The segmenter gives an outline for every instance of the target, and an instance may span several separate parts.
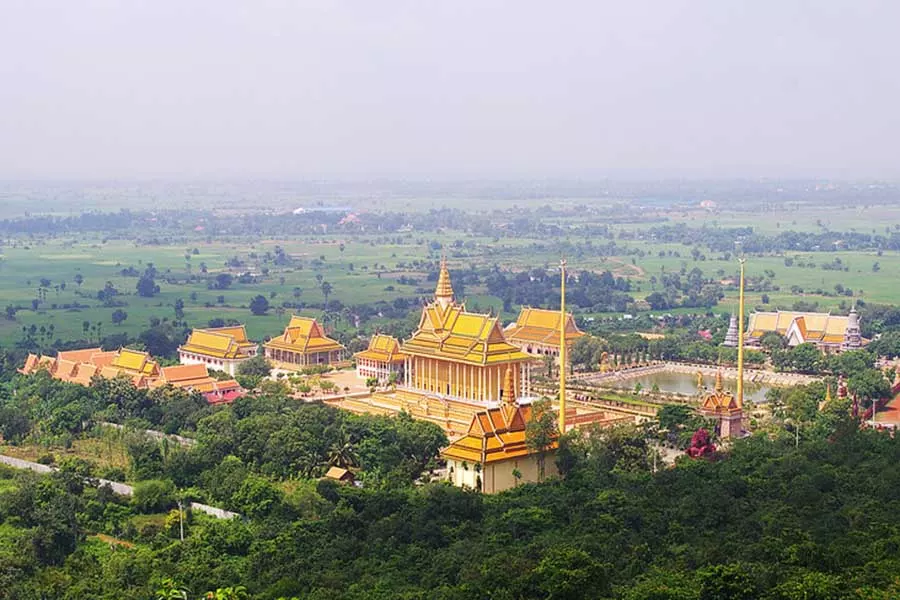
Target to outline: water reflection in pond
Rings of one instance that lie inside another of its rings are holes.
[[[676,393],[690,396],[697,395],[697,377],[688,373],[666,372],[659,372],[621,380],[611,381],[606,384],[614,387],[633,391],[638,382],[643,390],[651,390],[655,383],[662,392]],[[767,390],[772,386],[744,380],[744,400],[756,403],[764,403]],[[734,393],[736,392],[737,380],[724,378],[723,382],[725,389]],[[703,383],[709,391],[715,386],[715,377],[711,375],[704,376]]]

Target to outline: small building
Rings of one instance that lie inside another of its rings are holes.
[[[218,380],[210,376],[205,364],[192,364],[163,367],[159,377],[150,383],[151,388],[161,387],[167,385],[171,385],[176,388],[199,392],[211,404],[225,403],[230,402],[244,394],[244,390],[235,379]]]
[[[699,410],[702,415],[717,420],[716,428],[720,438],[741,437],[743,429],[743,413],[741,401],[730,392],[724,390],[721,372],[717,372],[714,390],[705,396]]]
[[[179,360],[182,365],[189,365],[202,364],[211,369],[220,370],[234,376],[240,363],[258,355],[258,345],[250,341],[247,337],[244,325],[216,328],[194,329],[184,344],[178,348]]]
[[[294,315],[282,334],[265,343],[264,348],[265,357],[271,362],[274,368],[290,371],[298,371],[305,367],[319,365],[334,365],[344,360],[345,349],[343,345],[325,335],[324,329],[315,319]]]
[[[351,484],[354,482],[355,478],[354,474],[347,469],[335,466],[331,466],[328,470],[323,478],[334,480],[343,483]]]
[[[470,488],[486,493],[497,493],[516,486],[520,483],[540,481],[541,456],[529,449],[526,443],[526,427],[532,415],[531,404],[518,405],[514,392],[498,406],[485,409],[474,414],[467,433],[442,451],[441,455],[447,462],[447,478],[453,485]],[[558,443],[555,439],[543,454],[544,476],[558,474],[554,459]],[[505,387],[514,390],[513,368],[508,366]]]
[[[749,347],[759,346],[762,337],[769,333],[776,333],[786,338],[788,346],[793,347],[803,343],[812,343],[824,353],[834,353],[861,348],[867,342],[861,338],[859,318],[854,307],[848,316],[832,315],[828,313],[809,313],[784,311],[751,313],[745,343]]]
[[[376,334],[372,338],[367,349],[355,354],[357,376],[364,379],[374,378],[383,383],[388,381],[393,374],[398,381],[401,381],[407,356],[400,351],[400,344],[398,340],[390,335]]]
[[[523,351],[534,356],[553,356],[557,361],[560,353],[560,311],[523,307],[516,321],[507,326],[504,330],[504,336],[508,342],[518,347]],[[585,335],[577,326],[571,313],[566,313],[565,320],[565,337],[567,350],[571,350],[572,345],[581,337]]]

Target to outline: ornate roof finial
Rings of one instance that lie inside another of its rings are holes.
[[[826,384],[826,389],[825,402],[827,403],[831,402],[832,398],[831,393],[831,389],[830,384]]]
[[[723,390],[723,382],[721,369],[717,370],[715,380],[715,391],[720,394]]]
[[[513,369],[511,364],[508,364],[505,375],[504,387],[503,392],[504,402],[515,405],[517,397],[515,385],[515,378]]]
[[[445,308],[453,302],[453,289],[451,284],[449,271],[447,267],[446,256],[442,255],[438,280],[435,293],[435,299]]]

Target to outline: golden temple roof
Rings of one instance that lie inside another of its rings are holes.
[[[110,367],[126,373],[130,375],[140,375],[155,376],[159,374],[159,367],[156,361],[152,360],[148,353],[126,348],[122,348],[110,365]]]
[[[767,333],[774,332],[785,336],[793,323],[798,329],[805,341],[820,341],[828,343],[837,343],[841,342],[847,329],[849,320],[849,316],[832,315],[828,313],[811,313],[787,311],[778,311],[774,312],[757,312],[751,313],[746,336],[750,338],[760,338]]]
[[[531,356],[523,352],[517,347],[507,342],[496,318],[488,315],[467,312],[462,305],[452,304],[444,306],[436,302],[424,307],[418,328],[409,340],[405,341],[401,347],[402,352],[413,356],[432,357],[471,364],[485,365],[534,360]]]
[[[343,349],[344,345],[326,336],[324,330],[316,320],[311,318],[293,315],[283,334],[264,344],[266,347],[289,350],[294,352],[309,353],[324,352]]]
[[[244,325],[217,328],[194,329],[185,344],[181,346],[178,350],[214,357],[228,359],[235,359],[248,357],[256,345],[248,340]]]
[[[356,353],[354,357],[367,359],[380,362],[393,363],[403,362],[408,357],[400,351],[400,342],[394,337],[382,334],[377,334],[372,337],[366,350]]]
[[[484,464],[528,456],[531,452],[526,443],[526,426],[531,417],[532,408],[530,405],[520,406],[505,403],[501,406],[484,410],[473,415],[467,434],[454,442],[440,453],[446,458]],[[555,450],[558,442],[554,440],[548,450]]]
[[[542,344],[559,348],[560,326],[560,311],[523,307],[515,323],[508,326],[504,332],[507,339],[514,343],[524,344],[529,342]],[[565,328],[565,337],[568,344],[585,335],[577,326],[571,313],[566,313]]]
[[[707,414],[712,413],[731,412],[741,410],[741,405],[739,399],[734,396],[730,391],[726,391],[723,384],[721,371],[717,371],[714,390],[705,396],[701,405],[701,410]]]

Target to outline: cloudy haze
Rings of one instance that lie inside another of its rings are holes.
[[[534,177],[614,175],[900,177],[900,85],[898,77],[900,2],[736,2],[722,1],[597,2],[383,1],[190,2],[161,0],[112,2],[0,0],[0,177],[298,177]]]

